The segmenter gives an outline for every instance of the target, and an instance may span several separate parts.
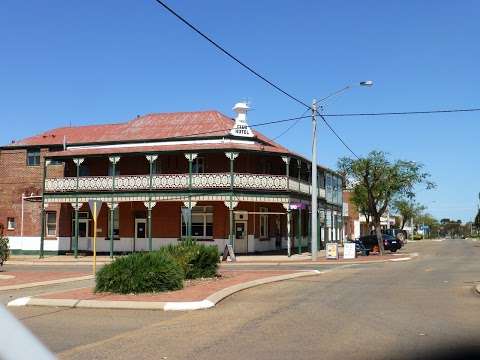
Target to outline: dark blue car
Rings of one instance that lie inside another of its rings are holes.
[[[385,250],[390,250],[391,252],[395,252],[402,247],[402,242],[392,235],[382,234],[382,237]],[[369,235],[358,238],[359,240],[367,250],[373,251],[374,246],[378,245],[377,239],[377,235]]]

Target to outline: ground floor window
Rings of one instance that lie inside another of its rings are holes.
[[[115,239],[119,239],[119,220],[120,222],[119,206],[118,206],[114,209],[113,214],[113,238]],[[107,239],[111,238],[110,237],[111,221],[110,212],[108,216],[108,220]]]
[[[46,211],[46,235],[49,236],[56,236],[57,232],[56,212],[52,211],[48,211],[47,213]]]
[[[213,238],[213,207],[209,206],[196,206],[192,208],[192,238],[202,238],[209,239]],[[182,237],[187,237],[187,224],[184,218],[183,211],[182,214],[182,234],[181,232]]]
[[[260,238],[268,238],[269,234],[268,233],[268,214],[261,214],[260,217]],[[260,212],[264,212],[266,213],[268,212],[268,208],[262,207],[260,207]]]
[[[15,230],[16,226],[16,223],[15,218],[11,217],[8,217],[7,220],[7,230]]]

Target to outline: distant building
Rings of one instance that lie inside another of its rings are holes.
[[[287,248],[289,241],[293,249],[301,242],[306,247],[310,242],[310,222],[311,162],[250,128],[247,122],[247,103],[237,103],[234,108],[237,116],[234,120],[216,111],[165,113],[145,115],[124,123],[58,128],[0,147],[0,218],[14,252],[37,252],[42,249],[48,253],[92,252],[93,222],[89,200],[101,200],[97,231],[97,252],[118,253],[149,250],[190,237],[207,244],[216,244],[221,250],[230,241],[238,253],[268,251]],[[320,229],[318,241],[338,241],[342,235],[342,193],[343,177],[331,170],[318,166]]]
[[[370,229],[367,225],[366,217],[362,214],[359,213],[355,205],[350,201],[352,192],[346,189],[343,193],[344,202],[343,206],[344,210],[344,223],[345,238],[353,240],[362,236],[370,234],[373,230],[372,220],[370,218]],[[396,217],[391,214],[385,214],[380,218],[382,230],[391,227],[391,228],[395,227],[396,223]],[[349,210],[345,212],[345,209]]]

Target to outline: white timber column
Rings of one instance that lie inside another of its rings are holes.
[[[191,212],[193,206],[192,205],[191,196],[192,198],[192,181],[193,161],[197,158],[198,154],[199,153],[184,153],[185,157],[188,161],[189,173],[189,182],[188,209],[188,215],[187,234],[187,238],[191,238],[192,232],[192,217]]]
[[[146,158],[149,163],[149,200],[145,204],[148,210],[147,221],[148,241],[149,251],[152,251],[153,249],[152,235],[151,226],[152,221],[151,220],[151,212],[152,208],[156,205],[156,202],[152,203],[151,198],[152,189],[153,171],[153,163],[157,160],[158,156],[159,155],[153,155],[149,154],[151,155],[146,155]]]
[[[233,205],[234,201],[233,203],[234,179],[234,163],[235,159],[239,156],[239,152],[225,152],[226,157],[230,160],[230,196],[229,215],[229,225],[230,229],[229,240],[230,245],[234,246],[234,241],[233,208],[237,206],[238,202],[237,201],[234,207]]]
[[[112,189],[111,206],[109,206],[110,210],[110,258],[113,258],[114,248],[114,243],[113,239],[114,235],[114,215],[115,207],[117,206],[114,206],[115,202],[114,197],[115,189],[116,167],[117,164],[120,160],[120,156],[109,156],[109,160],[112,165]]]

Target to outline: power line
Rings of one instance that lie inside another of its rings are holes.
[[[298,124],[301,119],[305,118],[305,114],[308,110],[308,109],[304,111],[304,112],[299,118],[295,120],[295,122],[286,129],[283,131],[278,135],[272,139],[272,141],[276,141],[279,138],[285,134]],[[311,117],[309,116],[308,116],[306,117]]]
[[[251,67],[246,64],[204,33],[183,17],[167,5],[162,0],[154,0],[160,5],[182,22],[192,30],[202,37],[223,53],[260,79],[294,101],[311,110],[311,106],[280,87],[280,86],[269,80]],[[480,109],[454,109],[452,110],[418,111],[408,112],[395,112],[373,113],[334,114],[319,114],[324,122],[330,130],[353,155],[358,158],[358,156],[353,151],[333,128],[325,118],[326,117],[368,116],[408,115],[419,114],[450,113],[461,112],[480,111]],[[277,137],[278,138],[295,126],[300,119],[293,119],[297,122],[291,126]],[[337,94],[337,93],[345,90],[345,88],[337,92],[331,94],[324,99],[326,99]],[[270,122],[272,123],[257,124],[256,126],[261,126],[277,122]],[[209,132],[210,133],[216,132],[220,130]],[[294,121],[292,120],[284,120],[287,121]]]
[[[294,96],[288,92],[284,90],[278,85],[269,80],[264,76],[259,73],[251,67],[247,65],[242,61],[228,51],[215,41],[205,34],[163,2],[164,1],[158,0],[154,0],[159,4],[186,25],[226,55],[246,69],[253,74],[277,90],[296,102],[310,109],[310,106],[298,98]]]
[[[263,81],[296,102],[311,110],[312,107],[290,93],[283,89],[278,85],[269,80],[251,67],[246,64],[204,33],[183,17],[167,5],[161,0],[155,0],[155,1],[173,15],[191,29],[210,43],[223,53]],[[333,129],[326,119],[323,120],[329,128],[341,142],[341,143],[345,145],[350,152],[355,156],[357,155],[347,146],[345,141]],[[280,135],[281,136],[295,126],[295,124],[288,128],[285,132]]]
[[[351,113],[329,114],[323,114],[323,116],[328,117],[342,117],[365,116],[382,116],[401,115],[405,115],[428,114],[448,113],[471,112],[476,112],[480,111],[480,108],[471,108],[467,109],[452,109],[440,110],[418,111],[391,112],[367,113]]]
[[[330,130],[347,149],[358,159],[360,159],[359,157],[346,143],[338,134],[324,117],[322,114],[317,111],[318,116],[319,115]]]

